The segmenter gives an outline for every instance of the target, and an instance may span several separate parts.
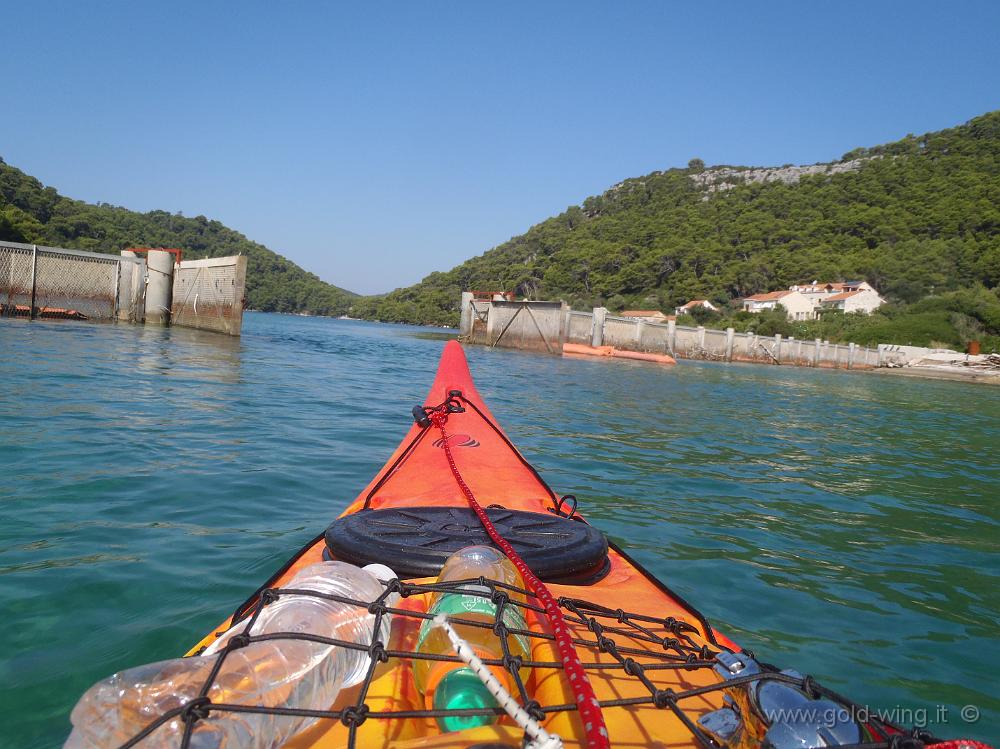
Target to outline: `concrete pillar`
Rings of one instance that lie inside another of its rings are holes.
[[[460,334],[464,336],[469,336],[472,332],[474,315],[473,304],[474,295],[470,292],[462,292],[461,296],[460,319]]]
[[[591,345],[595,347],[603,345],[604,335],[604,326],[608,310],[603,307],[593,308],[593,311]]]
[[[141,260],[133,264],[132,290],[133,296],[137,299],[134,322],[139,323],[144,323],[145,319],[145,284],[147,272],[147,260]]]
[[[816,338],[814,343],[815,347],[813,359],[813,363],[814,367],[819,367],[821,348],[821,339]]]
[[[134,295],[136,287],[136,271],[139,263],[127,262],[120,263],[119,274],[119,279],[127,278],[129,290],[126,297],[122,297],[119,291],[118,302],[117,319],[120,321],[129,322],[132,311],[132,298]],[[124,258],[138,259],[136,253],[129,250],[123,250],[120,255]],[[121,289],[121,280],[119,280],[119,290]]]
[[[172,288],[174,269],[174,257],[171,253],[160,250],[149,250],[147,259],[146,323],[164,325],[169,324],[172,299]]]
[[[676,356],[675,352],[676,342],[676,321],[672,319],[667,322],[668,329],[667,332],[667,349],[670,354]]]
[[[735,333],[734,328],[730,327],[726,329],[725,358],[727,362],[731,362],[733,357],[734,339]]]
[[[706,330],[704,326],[698,326],[697,331],[697,344],[700,349],[704,350],[705,346],[706,334]]]
[[[774,359],[779,362],[781,361],[781,352],[782,338],[781,334],[776,334],[774,342]]]
[[[877,344],[877,350],[876,367],[882,367],[884,362],[884,353],[883,348],[884,344]]]
[[[850,341],[849,346],[848,359],[848,363],[847,368],[852,370],[854,362],[856,350],[856,344]]]
[[[753,359],[756,347],[756,334],[751,330],[746,333],[746,352],[747,359]]]

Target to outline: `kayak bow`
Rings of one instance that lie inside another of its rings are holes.
[[[509,634],[530,640],[530,661],[508,655],[492,667],[507,669],[516,688],[511,696],[529,716],[569,746],[597,745],[593,714],[603,712],[607,740],[615,747],[757,747],[766,742],[775,748],[866,744],[870,749],[888,744],[902,729],[874,717],[861,724],[858,707],[800,674],[766,666],[709,625],[704,616],[581,518],[572,497],[559,497],[514,446],[477,392],[459,343],[447,343],[426,404],[414,408],[414,424],[386,464],[328,530],[307,545],[188,654],[199,654],[233,625],[253,617],[300,570],[321,560],[387,564],[400,578],[393,589],[403,596],[394,609],[390,643],[371,643],[372,664],[365,682],[342,692],[328,709],[311,711],[319,719],[285,746],[291,749],[352,746],[414,748],[521,747],[524,731],[497,708],[497,723],[444,733],[413,684],[413,666],[419,627],[427,617],[429,593],[442,591],[435,578],[445,558],[462,547],[493,542],[530,568],[523,591],[484,578],[478,581],[499,608],[494,628],[504,642]],[[502,615],[505,606],[521,606],[525,630],[510,630]],[[829,726],[802,716],[832,709],[840,712]],[[774,706],[800,709],[798,723],[780,718]],[[580,673],[591,686],[593,697],[577,687]],[[925,733],[917,743],[935,743]]]

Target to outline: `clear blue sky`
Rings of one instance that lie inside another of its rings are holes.
[[[147,210],[156,208],[219,219],[336,284],[361,292],[378,292],[415,282],[433,270],[446,270],[621,180],[701,158],[707,162],[764,165],[826,161],[856,147],[950,126],[1000,106],[1000,2],[469,3],[171,2],[8,2],[2,5],[3,43],[0,156],[69,196]]]

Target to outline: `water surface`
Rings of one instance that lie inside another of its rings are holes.
[[[858,373],[685,362],[670,370],[640,363],[572,360],[474,347],[468,352],[479,389],[512,437],[558,491],[576,493],[586,516],[742,644],[772,662],[806,671],[839,691],[897,716],[922,716],[938,734],[1000,740],[1000,656],[1000,388]],[[432,378],[442,343],[418,328],[248,313],[241,340],[177,329],[0,320],[0,585],[5,613],[0,633],[0,720],[11,746],[59,746],[69,731],[68,712],[85,687],[116,670],[183,652],[352,500],[397,445]],[[964,705],[975,705],[983,717],[972,727],[958,717]]]

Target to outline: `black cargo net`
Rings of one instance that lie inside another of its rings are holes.
[[[433,615],[386,604],[394,593],[402,598],[437,593],[475,595],[490,599],[496,608],[492,623],[449,616],[450,623],[493,630],[504,656],[482,662],[506,670],[514,687],[511,694],[533,718],[541,722],[553,714],[576,711],[576,703],[540,704],[529,691],[525,676],[532,670],[539,676],[562,669],[559,661],[524,659],[511,652],[510,635],[528,637],[530,642],[555,639],[548,633],[507,626],[514,617],[504,615],[509,606],[541,612],[528,591],[489,579],[478,579],[420,584],[392,580],[374,603],[341,596],[293,588],[265,588],[234,626],[241,629],[220,652],[206,657],[217,659],[198,696],[182,706],[161,715],[120,747],[134,747],[169,721],[182,720],[184,729],[179,747],[187,749],[197,723],[219,713],[253,713],[337,721],[347,727],[345,747],[358,747],[358,729],[368,721],[402,720],[506,715],[501,708],[374,710],[367,703],[370,688],[383,663],[417,659],[463,663],[456,654],[434,654],[393,649],[378,640],[385,616],[428,620]],[[668,711],[690,732],[691,743],[708,749],[728,747],[699,725],[697,718],[711,709],[722,708],[725,694],[767,680],[788,683],[811,697],[832,699],[851,715],[860,715],[864,709],[815,682],[811,677],[791,676],[763,663],[759,673],[724,680],[714,671],[729,649],[714,643],[714,636],[685,621],[610,609],[579,598],[559,598],[567,622],[574,630],[574,643],[589,675],[612,672],[616,677],[635,679],[643,685],[641,696],[600,700],[615,743],[615,710],[642,709],[631,718],[646,726],[654,725],[660,711]],[[292,706],[276,707],[212,702],[207,696],[229,654],[251,643],[296,639],[365,652],[371,658],[355,701],[338,709],[310,709]],[[282,596],[311,596],[367,609],[374,616],[374,641],[362,644],[305,633],[248,634],[264,608]],[[939,741],[924,730],[905,731],[873,715],[867,722],[869,742],[849,745],[853,749],[915,749]],[[707,672],[706,685],[682,689],[665,688],[656,682],[663,681],[662,671]],[[706,708],[703,698],[695,710],[692,702],[709,695],[715,708]],[[509,729],[515,725],[507,719],[502,724]],[[478,591],[468,586],[484,586]]]

